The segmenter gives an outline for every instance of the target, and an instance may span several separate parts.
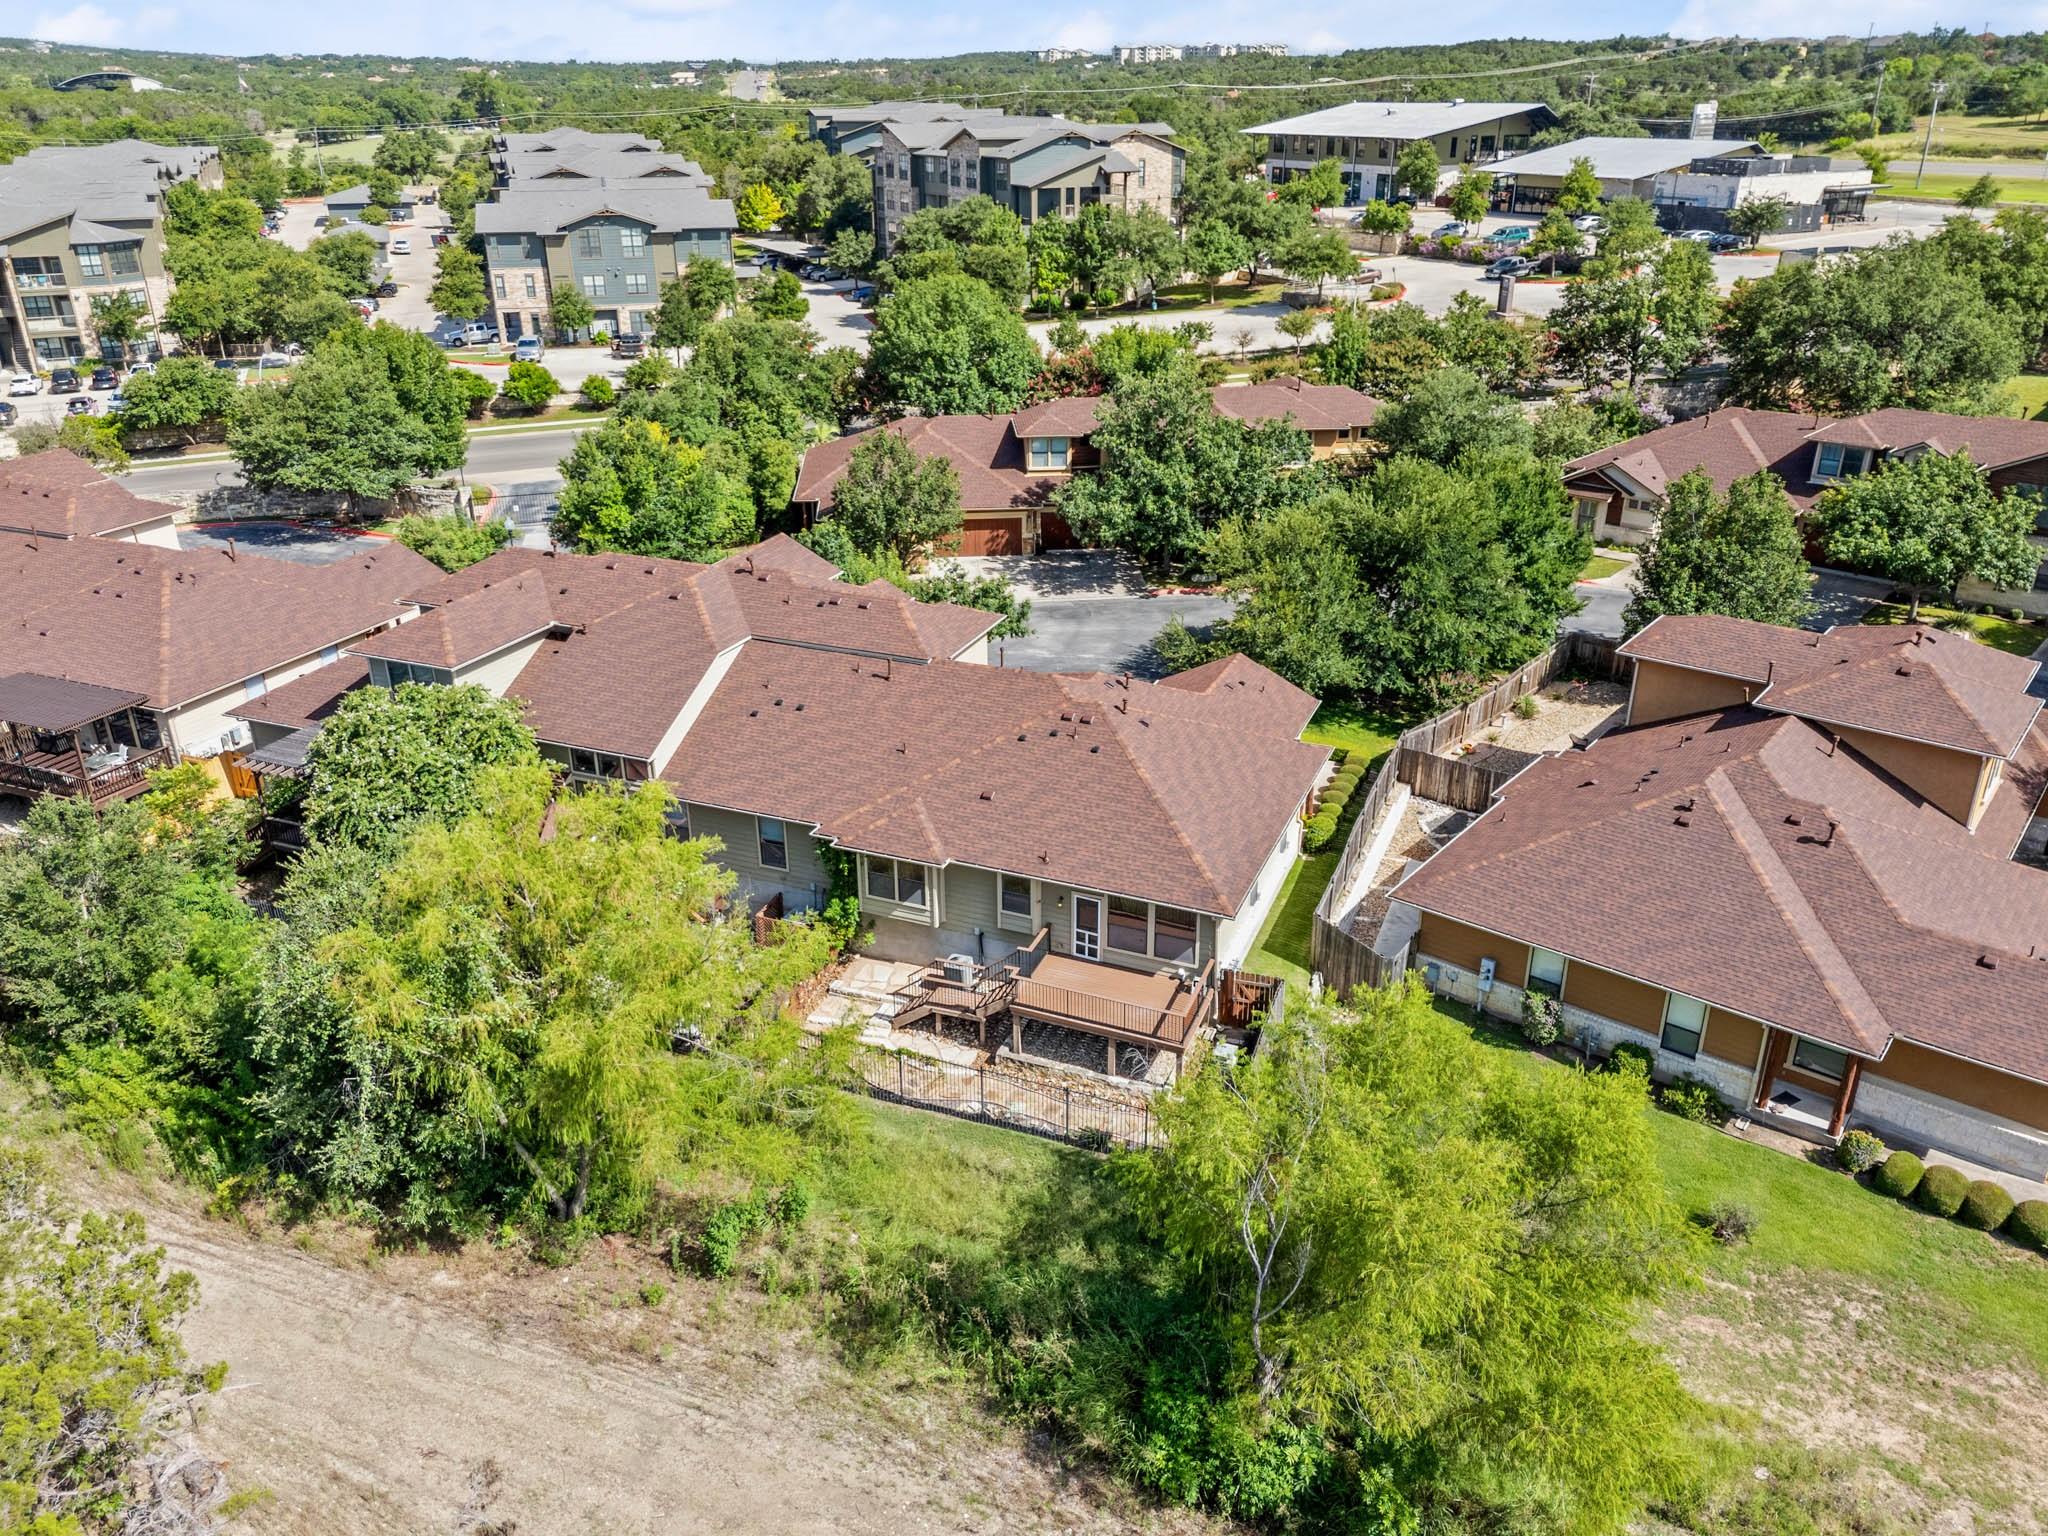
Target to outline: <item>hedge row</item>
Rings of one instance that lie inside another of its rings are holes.
[[[1319,794],[1316,811],[1304,827],[1303,842],[1304,850],[1309,853],[1320,853],[1333,841],[1344,809],[1369,771],[1369,763],[1364,755],[1347,751],[1339,754],[1337,771]]]
[[[2048,1254],[2048,1200],[2029,1200],[2016,1203],[2004,1188],[1992,1180],[1971,1180],[1959,1170],[1945,1165],[1928,1166],[1911,1153],[1896,1150],[1871,1170],[1872,1188],[1899,1200],[1909,1199],[1929,1212],[1986,1232],[2002,1230],[2029,1248]],[[1837,1158],[1854,1171],[1871,1137],[1858,1131],[1857,1153],[1851,1158]]]

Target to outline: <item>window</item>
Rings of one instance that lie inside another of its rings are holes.
[[[1818,447],[1814,479],[1819,480],[1833,480],[1856,476],[1866,472],[1870,457],[1870,449],[1834,443],[1822,443]]]
[[[1705,1025],[1706,1005],[1700,1001],[1680,994],[1668,993],[1660,1044],[1666,1050],[1689,1059],[1697,1056]]]
[[[599,258],[602,254],[602,231],[596,228],[585,228],[577,232],[577,255],[586,258]]]
[[[1138,185],[1142,187],[1146,185],[1148,163],[1142,156],[1138,162],[1137,173]]]
[[[338,645],[330,645],[323,648],[321,654],[321,660],[323,664],[331,664],[338,661],[340,652]]]
[[[616,755],[579,748],[570,748],[570,767],[573,776],[590,779],[621,780],[625,777],[623,759]]]
[[[1561,996],[1565,969],[1565,959],[1561,954],[1532,946],[1529,962],[1527,990],[1555,997]]]
[[[1112,948],[1141,955],[1148,952],[1149,908],[1147,903],[1120,897],[1110,897],[1108,901],[1108,943]]]
[[[1152,954],[1156,959],[1179,965],[1191,965],[1195,963],[1198,946],[1198,919],[1194,913],[1168,907],[1158,907],[1154,911]]]
[[[48,295],[38,294],[24,294],[21,299],[24,315],[30,321],[54,319],[58,317],[56,301]]]
[[[633,227],[620,230],[622,256],[627,257],[641,257],[646,255],[648,247],[648,236],[645,230]]]
[[[1033,437],[1029,444],[1030,467],[1039,470],[1063,470],[1068,467],[1069,455],[1069,439],[1062,437]]]
[[[82,276],[88,278],[97,278],[105,276],[105,265],[102,247],[96,244],[75,246],[74,250]]]
[[[781,820],[757,817],[757,834],[759,861],[764,867],[787,870],[788,862],[785,825]]]
[[[1002,873],[999,877],[999,921],[1006,926],[1029,927],[1032,912],[1031,883],[1027,878]]]
[[[587,297],[603,297],[606,290],[606,278],[601,274],[583,274],[580,279],[581,288]]]
[[[680,803],[667,810],[664,814],[664,830],[667,835],[679,841],[688,841],[691,837],[689,807]]]
[[[910,862],[870,857],[867,862],[867,892],[869,896],[907,906],[922,907],[926,905],[926,871],[924,866]]]
[[[119,276],[137,276],[141,270],[139,241],[109,246],[108,253],[113,273]]]
[[[537,298],[536,278],[534,274],[529,273],[524,276],[524,296],[529,299]]]
[[[647,295],[650,291],[651,275],[644,273],[627,273],[625,277],[626,291],[628,295]]]
[[[1848,1057],[1845,1052],[1804,1039],[1799,1039],[1792,1050],[1791,1063],[1793,1067],[1827,1079],[1839,1081],[1847,1074]]]
[[[507,285],[503,274],[494,274],[493,279],[495,296],[501,299],[507,297]]]

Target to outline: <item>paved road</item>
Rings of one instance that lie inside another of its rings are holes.
[[[1833,571],[1816,570],[1811,591],[1812,607],[1803,627],[1820,631],[1837,624],[1855,624],[1889,589],[1889,582]],[[1574,589],[1585,605],[1580,612],[1561,621],[1559,630],[1584,632],[1618,638],[1623,632],[1623,613],[1632,595],[1629,587],[1614,579],[1580,584]]]
[[[373,550],[387,547],[389,540],[378,536],[341,534],[330,530],[309,528],[282,522],[246,522],[189,526],[178,529],[179,546],[186,550],[236,550],[307,565],[328,565],[340,560],[358,550]]]
[[[2038,180],[2048,181],[2048,158],[2038,157],[1994,161],[1929,158],[1925,166],[1929,175],[1961,175],[1974,177],[1989,174],[2003,181]],[[1918,155],[1891,160],[1889,169],[1895,190],[1909,190],[1911,178],[1921,169]],[[2048,153],[2048,143],[2044,143],[2042,150]]]
[[[1032,601],[1032,635],[999,643],[1002,664],[1036,670],[1129,672],[1150,678],[1166,671],[1151,642],[1173,616],[1196,628],[1227,618],[1233,606],[1229,599],[1196,595],[1152,595],[1133,561],[1109,551],[1074,551],[1041,556],[971,558],[957,562],[976,574],[1001,574]]]
[[[555,466],[569,452],[576,436],[592,427],[580,423],[526,432],[486,433],[472,438],[465,472],[469,479],[498,486],[537,481],[551,487],[560,485]],[[192,493],[242,483],[234,461],[218,459],[196,462],[173,460],[137,464],[122,477],[137,495],[172,492]]]

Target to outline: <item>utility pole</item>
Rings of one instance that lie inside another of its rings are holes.
[[[1882,133],[1881,105],[1885,71],[1885,60],[1879,59],[1872,111],[1872,126],[1871,135],[1874,140]],[[1870,26],[1870,34],[1874,37],[1874,22]],[[1866,54],[1871,44],[1867,38]]]
[[[1915,182],[1916,191],[1920,188],[1924,174],[1940,103],[1947,88],[1945,81],[1936,80],[1930,84],[1931,97],[1930,114]]]
[[[1586,105],[1592,104],[1597,77],[1595,73],[1589,73],[1584,77]]]

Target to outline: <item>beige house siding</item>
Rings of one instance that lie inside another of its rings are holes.
[[[1278,898],[1290,868],[1301,851],[1301,823],[1291,818],[1288,826],[1257,876],[1239,911],[1232,917],[1218,921],[1215,926],[1216,953],[1221,964],[1237,965],[1244,961]]]
[[[454,671],[454,680],[458,685],[478,685],[495,697],[503,697],[531,658],[544,642],[546,635],[538,635],[506,647]]]
[[[1965,826],[1973,825],[1974,812],[1982,808],[1978,804],[1983,762],[1977,755],[1852,728],[1826,727]]]
[[[788,869],[775,869],[760,863],[755,816],[689,802],[689,827],[692,837],[716,837],[722,845],[715,861],[739,876],[742,894],[751,902],[761,902],[780,890],[787,910],[808,910],[822,904],[829,887],[829,876],[818,856],[810,826],[793,821],[785,822]]]
[[[1639,725],[1706,711],[1724,709],[1748,703],[1755,690],[1754,685],[1689,669],[1638,659],[1635,666],[1629,706],[1628,724]]]
[[[1666,994],[1663,990],[1579,961],[1571,961],[1567,967],[1563,991],[1563,1002],[1655,1036],[1661,1034]]]

